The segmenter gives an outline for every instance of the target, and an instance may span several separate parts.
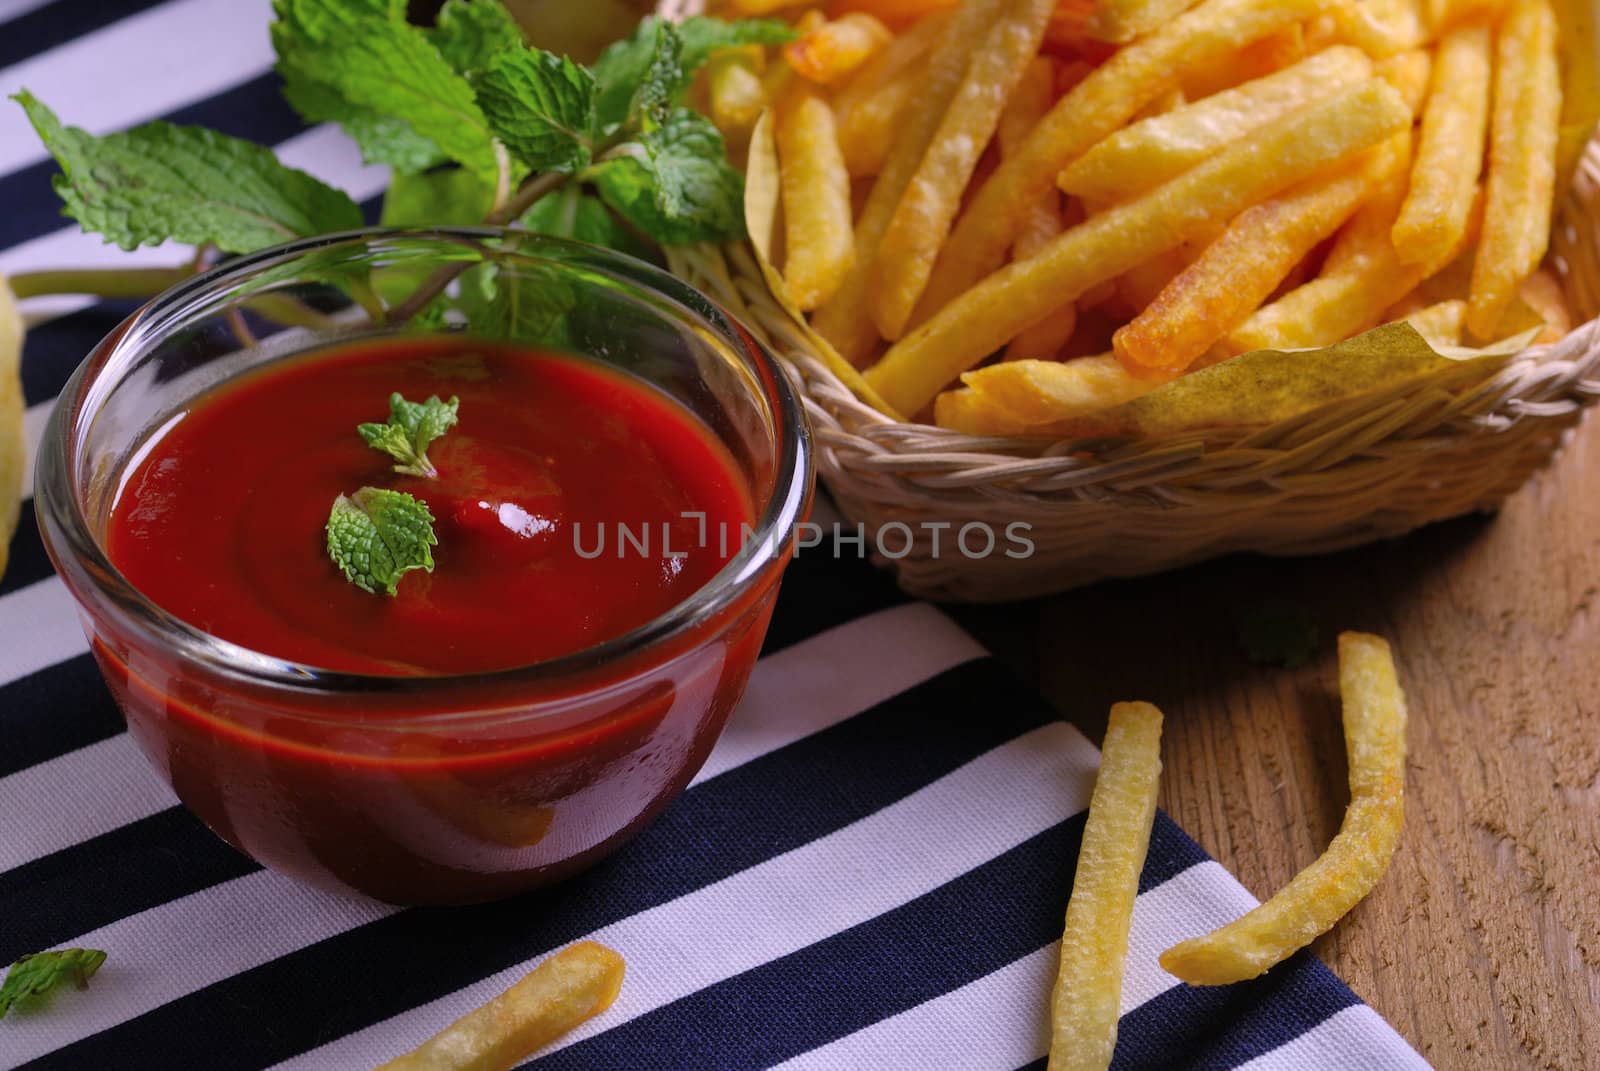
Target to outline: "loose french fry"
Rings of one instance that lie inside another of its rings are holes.
[[[1505,0],[1426,0],[1426,16],[1428,24],[1435,34],[1442,34],[1457,25],[1470,19],[1487,18],[1491,21],[1499,16],[1506,6]]]
[[[1002,108],[1038,49],[1055,0],[1007,0],[1003,15],[986,34],[972,56],[964,78],[906,190],[883,237],[878,255],[870,311],[881,336],[892,340],[902,335],[922,294],[978,160],[995,131]]]
[[[778,103],[775,129],[784,213],[786,257],[783,274],[796,305],[803,310],[813,310],[831,297],[843,283],[855,254],[851,229],[851,195],[849,178],[837,141],[833,111],[818,93],[800,81],[790,85]]]
[[[896,137],[861,214],[854,237],[856,253],[854,264],[836,298],[819,309],[811,326],[847,360],[859,365],[872,350],[878,338],[868,309],[869,283],[875,276],[879,247],[895,212],[964,76],[971,41],[993,22],[1001,9],[1001,0],[967,0],[957,8],[924,67],[918,108],[910,110]]]
[[[1480,168],[1471,163],[1482,159],[1487,126],[1490,74],[1490,32],[1486,23],[1472,23],[1448,33],[1438,47],[1431,92],[1423,113],[1420,141],[1411,176],[1409,193],[1391,234],[1401,261],[1413,264],[1438,260],[1459,242],[1465,231]]]
[[[709,58],[706,68],[710,118],[726,139],[732,142],[744,142],[767,102],[765,85],[761,77],[760,49],[725,49]]]
[[[1150,703],[1115,703],[1111,711],[1074,876],[1062,938],[1059,971],[1052,998],[1052,1033],[1047,1071],[1107,1071],[1115,1048],[1131,916],[1147,852],[1159,788],[1162,713]]]
[[[929,17],[891,41],[858,71],[835,96],[834,104],[841,148],[852,176],[876,175],[882,168],[894,139],[901,110],[913,96],[920,96],[924,76],[917,64],[938,41],[948,20],[943,14]]]
[[[1181,942],[1160,956],[1161,967],[1192,985],[1221,985],[1254,978],[1327,931],[1373,889],[1388,867],[1403,825],[1406,708],[1388,644],[1378,637],[1348,631],[1339,637],[1340,683],[1352,800],[1339,831],[1327,850],[1273,897],[1238,920],[1206,935]]]
[[[783,55],[792,68],[803,77],[820,84],[831,86],[838,84],[855,72],[893,39],[890,30],[873,15],[855,12],[843,15],[801,36],[784,47]]]
[[[1059,175],[1059,186],[1069,193],[1104,201],[1128,200],[1178,175],[1233,141],[1272,120],[1373,75],[1372,63],[1362,52],[1350,46],[1335,46],[1280,72],[1190,104],[1171,113],[1137,122],[1104,139]]]
[[[893,346],[866,374],[867,381],[897,410],[916,412],[954,378],[1066,300],[1073,300],[1091,287],[1224,222],[1251,205],[1327,169],[1333,163],[1411,125],[1411,115],[1394,88],[1374,79],[1284,117],[1139,199],[1113,208],[1064,233],[1034,257],[1008,266],[981,281]]]
[[[1396,54],[1381,61],[1375,66],[1375,72],[1398,90],[1413,115],[1420,113],[1428,93],[1432,56],[1427,50],[1417,49]]]
[[[1096,0],[1093,14],[1087,24],[1088,34],[1101,40],[1118,43],[1125,43],[1152,31],[1195,5],[1198,0]]]
[[[946,13],[960,5],[960,0],[833,0],[828,5],[828,10],[835,15],[857,11],[871,14],[892,27],[903,27],[930,16]]]
[[[1333,38],[1360,47],[1374,58],[1382,58],[1420,47],[1430,39],[1431,31],[1420,0],[1366,0],[1366,2],[1344,4],[1332,9],[1330,21],[1334,29]]]
[[[618,995],[625,969],[623,958],[615,952],[591,941],[582,941],[551,955],[520,981],[487,1004],[467,1014],[411,1052],[383,1064],[377,1071],[507,1071],[539,1048],[608,1008]]]
[[[769,15],[786,9],[800,6],[805,0],[728,0],[729,7],[738,15],[748,17]]]
[[[1555,160],[1561,108],[1561,91],[1556,50],[1558,26],[1549,0],[1517,0],[1503,19],[1497,40],[1488,171],[1483,231],[1474,264],[1467,322],[1470,331],[1480,339],[1488,339],[1519,284],[1538,266],[1548,246],[1555,179]]]
[[[963,384],[1009,419],[1021,425],[1043,425],[1096,413],[1152,391],[1160,383],[1131,375],[1111,354],[1075,358],[1064,362],[1045,360],[1021,360],[991,365],[962,375]]]
[[[1291,24],[1252,42],[1235,52],[1217,58],[1208,64],[1187,67],[1179,75],[1180,85],[1190,99],[1199,100],[1280,71],[1301,61],[1314,50],[1307,48],[1304,28],[1299,24]]]
[[[1343,224],[1372,189],[1376,177],[1372,166],[1351,166],[1326,178],[1320,178],[1244,211],[1229,224],[1228,229],[1112,339],[1117,357],[1134,370],[1168,375],[1180,373],[1195,364],[1214,344],[1242,324],[1316,246]]]
[[[1054,106],[1013,159],[1002,164],[980,188],[951,233],[924,299],[924,316],[941,309],[999,266],[1022,223],[1025,212],[1054,182],[1059,172],[1099,141],[1115,132],[1143,107],[1175,82],[1175,73],[1189,65],[1212,62],[1242,46],[1331,7],[1338,0],[1206,0],[1153,33],[1117,51]]]

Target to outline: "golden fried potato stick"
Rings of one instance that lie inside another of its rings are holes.
[[[1016,421],[970,389],[943,391],[934,401],[934,423],[945,429],[978,436],[1025,436],[1031,433],[1028,427]]]
[[[883,23],[871,14],[854,12],[845,14],[802,35],[784,47],[783,56],[793,69],[803,77],[823,85],[833,86],[843,81],[892,41],[894,35]]]
[[[1052,1033],[1047,1071],[1107,1071],[1115,1048],[1131,917],[1147,852],[1159,788],[1162,713],[1148,702],[1115,703],[1111,711],[1074,876],[1061,945],[1060,967],[1052,998]]]
[[[1095,39],[1117,43],[1125,43],[1154,30],[1195,5],[1198,0],[1095,0],[1093,13],[1086,25],[1087,33]]]
[[[1519,285],[1518,296],[1545,323],[1545,328],[1534,341],[1539,344],[1557,342],[1572,330],[1573,322],[1572,314],[1560,279],[1551,270],[1540,268],[1533,273]]]
[[[1330,39],[1356,45],[1373,57],[1381,59],[1400,52],[1416,49],[1428,41],[1433,33],[1419,0],[1366,0],[1360,3],[1347,3],[1335,7],[1327,20],[1331,33]]]
[[[1561,90],[1556,49],[1558,26],[1550,0],[1516,0],[1502,21],[1497,39],[1488,172],[1482,237],[1474,263],[1467,321],[1469,330],[1480,339],[1488,340],[1520,282],[1537,268],[1548,247],[1554,194],[1556,153],[1561,109]]]
[[[1133,123],[1100,142],[1060,174],[1058,185],[1068,193],[1107,202],[1128,200],[1157,186],[1200,162],[1227,144],[1270,121],[1373,75],[1373,64],[1358,48],[1336,45],[1289,68],[1208,97],[1169,113]]]
[[[1008,419],[1024,426],[1035,426],[1090,415],[1138,397],[1160,385],[1158,381],[1133,376],[1110,354],[1076,358],[1063,362],[1047,360],[1019,360],[995,364],[962,375],[962,384]]]
[[[1413,264],[1436,261],[1457,245],[1465,232],[1483,156],[1487,124],[1491,66],[1489,26],[1477,21],[1448,32],[1438,47],[1430,94],[1423,112],[1420,142],[1412,169],[1409,192],[1392,231],[1392,239],[1402,262]]]
[[[1038,57],[1030,64],[1003,111],[996,137],[1003,158],[1013,155],[1042,115],[1047,111],[1053,98],[1055,75],[1054,65],[1048,58]],[[1052,358],[1070,339],[1076,327],[1076,307],[1070,300],[1021,333],[1007,346],[1005,360]],[[1034,255],[1064,230],[1060,195],[1050,190],[1031,211],[1012,248],[1013,259],[1024,260]]]
[[[1385,316],[1386,321],[1401,319],[1410,324],[1435,350],[1461,345],[1467,303],[1462,299],[1453,299],[1413,309],[1397,316]]]
[[[1432,54],[1423,48],[1392,55],[1375,65],[1375,73],[1395,87],[1414,116],[1421,111],[1427,97],[1432,60]]]
[[[1507,6],[1506,0],[1426,0],[1426,19],[1434,34],[1441,35],[1463,21],[1486,17],[1490,22],[1499,17]]]
[[[951,233],[924,296],[919,320],[941,309],[1003,263],[1005,254],[1021,226],[1028,207],[1053,184],[1060,171],[1097,143],[1114,132],[1175,82],[1180,71],[1190,66],[1212,63],[1253,41],[1333,7],[1339,0],[1206,0],[1153,33],[1117,51],[1056,103],[1014,158],[1002,164],[979,189]]]
[[[868,309],[869,282],[874,278],[880,244],[905,191],[935,135],[966,70],[971,42],[998,17],[1003,0],[963,0],[952,16],[923,68],[917,107],[909,109],[857,222],[855,237],[856,260],[836,298],[818,309],[811,326],[847,360],[858,365],[870,354],[878,338]]]
[[[621,955],[590,940],[569,946],[546,959],[521,980],[487,1004],[463,1016],[416,1049],[382,1065],[376,1071],[507,1071],[539,1048],[606,1009],[616,1000],[626,967]]]
[[[891,341],[903,333],[934,266],[979,158],[995,132],[1003,106],[1038,50],[1055,0],[1007,0],[1002,14],[973,52],[965,76],[892,217],[879,248],[869,309],[880,334]]]
[[[907,32],[896,37],[861,68],[835,95],[834,102],[841,147],[851,175],[874,175],[880,171],[894,140],[897,119],[906,102],[919,95],[924,77],[917,64],[939,40],[949,16],[942,14],[924,19]]]
[[[1221,339],[1245,322],[1318,244],[1343,225],[1371,191],[1377,177],[1370,158],[1324,178],[1316,179],[1241,212],[1215,241],[1113,337],[1114,352],[1132,371],[1174,376],[1188,369]]]
[[[726,140],[735,143],[744,143],[767,102],[766,87],[761,76],[764,55],[759,47],[725,49],[713,55],[706,64],[706,80],[710,117]]]
[[[804,0],[728,0],[729,6],[733,12],[740,16],[748,17],[769,15],[790,8],[799,6]]]
[[[783,275],[797,308],[810,311],[829,299],[843,283],[855,255],[852,238],[850,181],[837,141],[833,110],[818,92],[803,81],[795,80],[784,91],[777,104],[775,129],[784,217],[786,256]]]
[[[1251,205],[1327,169],[1330,165],[1410,125],[1411,115],[1394,89],[1377,78],[1277,120],[1139,199],[1111,209],[1062,234],[1034,258],[1012,264],[984,279],[897,343],[865,374],[868,381],[897,411],[916,412],[953,379],[1065,301],[1075,299],[1091,287],[1219,225]]]
[[[1339,830],[1326,852],[1271,898],[1241,918],[1206,935],[1181,942],[1160,956],[1161,967],[1191,985],[1223,985],[1256,977],[1330,929],[1377,885],[1392,857],[1402,829],[1405,764],[1406,706],[1388,644],[1380,637],[1347,631],[1339,636],[1340,685],[1352,800]]]

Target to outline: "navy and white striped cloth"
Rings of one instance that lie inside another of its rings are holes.
[[[368,1067],[407,1049],[500,990],[554,948],[590,936],[625,954],[629,976],[616,1006],[529,1064],[544,1069],[925,1068],[1042,1068],[1056,947],[1098,753],[935,608],[906,601],[864,563],[812,553],[795,562],[747,697],[696,782],[651,828],[610,860],[562,886],[494,905],[462,909],[399,910],[313,891],[255,865],[204,830],[135,751],[88,655],[72,603],[44,556],[28,501],[0,590],[0,963],[56,945],[104,948],[110,959],[87,991],[62,997],[49,1012],[0,1021],[0,1068],[337,1069]],[[0,0],[0,95],[28,86],[70,122],[101,133],[160,115],[275,144],[281,156],[369,202],[386,182],[334,128],[305,128],[279,99],[266,32],[271,0]],[[1417,1069],[1428,1065],[1317,960],[1302,953],[1254,983],[1192,990],[1158,969],[1159,950],[1238,915],[1256,901],[1163,815],[1158,817],[1134,918],[1116,1068]],[[0,106],[0,273],[89,264],[175,263],[174,249],[121,253],[63,221],[49,183],[53,168],[16,106]],[[29,444],[36,443],[56,392],[84,354],[128,309],[61,300],[36,304],[23,362]]]

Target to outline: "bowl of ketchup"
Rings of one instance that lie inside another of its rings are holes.
[[[92,352],[67,385],[44,436],[35,491],[42,532],[55,565],[77,602],[95,657],[139,747],[190,809],[218,835],[260,862],[308,882],[400,904],[470,903],[508,895],[568,875],[613,851],[671,801],[698,771],[747,684],[813,484],[804,413],[774,359],[704,296],[646,263],[595,247],[501,229],[420,232],[370,231],[312,239],[241,258],[177,286],[132,315]]]

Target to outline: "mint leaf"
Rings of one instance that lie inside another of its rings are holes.
[[[358,433],[368,445],[390,455],[396,462],[395,471],[400,474],[431,478],[438,474],[426,455],[428,446],[457,423],[458,399],[454,397],[444,403],[435,395],[420,403],[411,403],[396,392],[390,395],[390,416],[386,423],[364,423],[358,426]]]
[[[25,89],[12,97],[21,104],[42,141],[62,168],[53,183],[68,216],[127,250],[172,239],[195,245],[211,242],[226,252],[246,252],[302,236],[358,228],[363,223],[359,207],[345,194],[300,171],[283,166],[268,149],[203,128],[154,122],[100,138],[75,127],[64,127],[52,111]]]
[[[570,60],[538,49],[524,49],[502,51],[476,80],[478,102],[496,136],[523,164],[536,171],[574,171],[588,164],[591,152],[589,136],[594,117],[595,83],[589,71]]]
[[[349,133],[362,142],[363,150],[389,156],[374,136],[380,117],[409,129],[411,142],[404,156],[408,161],[420,156],[420,139],[432,144],[443,155],[491,181],[498,171],[491,132],[466,79],[446,61],[424,31],[393,17],[393,5],[366,0],[356,5],[340,0],[274,0],[277,19],[270,27],[279,70],[289,87],[288,97],[308,120],[350,122]]]
[[[1260,664],[1297,668],[1309,664],[1317,652],[1319,641],[1318,628],[1314,618],[1304,607],[1282,601],[1267,601],[1246,609],[1239,625],[1240,641],[1251,661]]]
[[[490,210],[495,189],[472,172],[458,168],[447,168],[416,175],[395,175],[385,193],[380,219],[383,226],[442,226],[479,224]]]
[[[459,306],[467,321],[468,330],[475,335],[498,340],[548,344],[559,343],[558,334],[566,313],[576,306],[576,294],[567,280],[554,270],[532,263],[518,263],[513,267],[487,262],[470,270],[462,279]]]
[[[649,245],[635,232],[623,224],[599,198],[573,183],[540,199],[518,220],[522,226],[537,233],[581,241],[605,247],[644,259],[652,259],[653,252]]]
[[[359,147],[364,161],[370,164],[387,165],[400,175],[419,173],[445,161],[447,157],[432,140],[420,134],[405,121],[349,102],[336,91],[302,76],[292,60],[280,59],[277,68],[284,80],[283,95],[294,110],[309,123],[336,122]]]
[[[682,39],[670,22],[662,21],[657,25],[657,41],[644,75],[633,97],[630,113],[645,131],[659,127],[667,118],[673,103],[682,89],[687,85],[689,77],[682,63]]]
[[[14,1006],[38,998],[69,982],[82,989],[107,958],[104,951],[73,948],[21,956],[10,968],[0,989],[0,1019]]]
[[[593,67],[598,86],[597,120],[601,131],[626,121],[634,102],[635,91],[645,80],[658,49],[658,27],[666,23],[654,15],[643,19],[630,37],[612,44],[601,53]],[[749,19],[730,21],[696,15],[675,25],[675,31],[681,42],[680,64],[682,73],[678,84],[669,99],[676,104],[693,75],[717,50],[747,44],[773,45],[785,43],[797,37],[795,31],[784,22],[774,19]]]
[[[468,75],[486,66],[502,50],[521,47],[525,42],[521,29],[500,0],[447,0],[438,16],[435,29],[429,34],[430,39],[449,64],[459,72]]]
[[[339,494],[332,506],[326,526],[328,554],[350,582],[368,593],[396,596],[398,580],[407,572],[419,568],[431,573],[434,566],[431,550],[438,543],[432,527],[434,518],[425,503],[406,493],[365,486],[349,496]]]
[[[707,118],[682,107],[671,113],[659,129],[653,130],[629,146],[635,151],[600,163],[586,173],[604,199],[625,218],[663,245],[682,245],[705,241],[727,241],[744,234],[742,214],[743,182],[741,175],[727,163],[723,138]]]

